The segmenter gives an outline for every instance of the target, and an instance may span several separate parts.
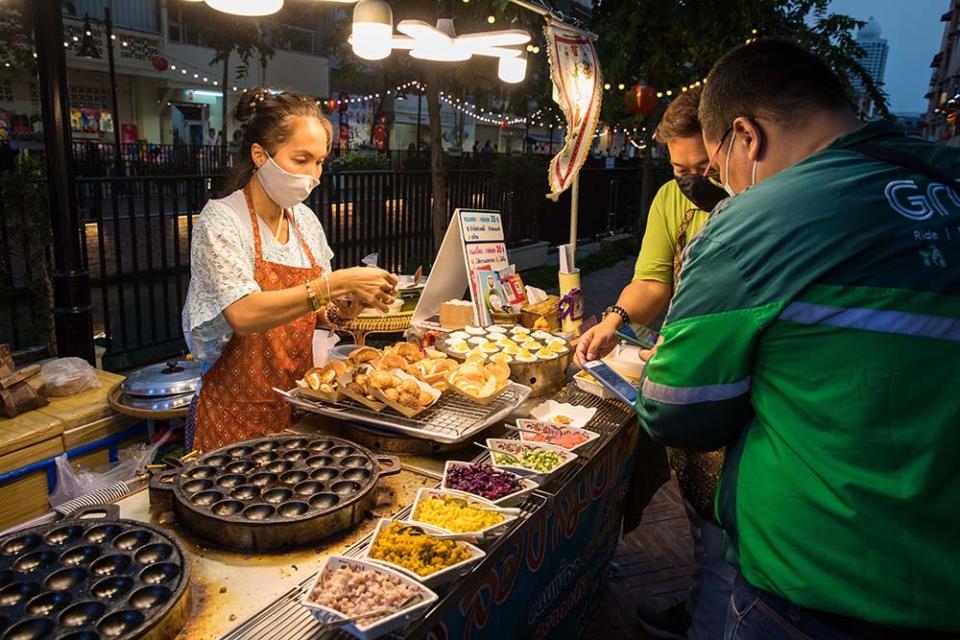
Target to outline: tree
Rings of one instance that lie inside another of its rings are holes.
[[[357,58],[346,43],[350,30],[350,19],[340,24],[338,41],[342,44],[330,56],[337,84],[343,87],[385,95],[386,90],[413,79],[424,82],[431,148],[432,216],[435,249],[439,249],[449,220],[448,203],[444,170],[440,92],[456,91],[468,96],[480,108],[501,110],[518,115],[526,115],[550,100],[549,68],[545,53],[528,56],[527,80],[517,85],[506,85],[497,78],[496,62],[493,58],[475,57],[466,62],[435,62],[416,60],[402,51],[395,51],[384,61],[368,62]],[[453,10],[456,32],[465,33],[504,29],[526,29],[536,41],[542,41],[543,17],[513,5],[507,0],[478,0],[467,3],[443,1],[437,3],[420,0],[390,0],[395,24],[404,19],[416,19],[435,24],[439,10]],[[487,19],[491,14],[496,18],[492,26]]]
[[[598,50],[608,81],[615,86],[621,82],[629,85],[641,79],[655,88],[675,90],[705,77],[715,61],[731,48],[757,36],[787,36],[815,52],[828,62],[853,95],[852,81],[859,80],[882,116],[889,117],[886,97],[859,61],[864,52],[853,37],[852,31],[864,23],[848,16],[829,12],[830,0],[725,0],[720,6],[713,0],[605,0],[595,6],[592,29],[599,35]],[[629,117],[620,99],[605,100],[604,115],[607,122],[619,122]]]
[[[214,49],[215,55],[210,62],[211,65],[223,63],[223,71],[221,88],[222,108],[221,153],[225,164],[228,140],[228,98],[230,83],[229,69],[231,57],[235,52],[239,60],[236,72],[237,79],[243,79],[247,77],[250,61],[255,55],[259,64],[265,68],[267,62],[276,52],[265,40],[259,24],[254,18],[237,16],[218,11],[205,6],[186,6],[183,10],[192,9],[197,12],[196,19],[198,24],[204,25],[201,35],[204,44]]]

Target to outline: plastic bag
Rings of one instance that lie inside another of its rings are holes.
[[[143,473],[147,464],[151,463],[159,448],[169,439],[171,432],[167,432],[161,439],[151,445],[141,444],[120,451],[126,458],[94,469],[81,468],[76,471],[65,453],[55,458],[57,481],[54,490],[49,497],[50,504],[54,507],[67,501],[113,485],[117,482],[131,480]]]
[[[41,372],[45,380],[47,395],[52,396],[68,396],[77,394],[89,389],[98,388],[101,384],[93,366],[83,359],[76,357],[64,357],[47,362],[42,365]]]
[[[322,329],[315,329],[313,336],[312,344],[313,356],[313,367],[320,368],[326,366],[329,360],[329,351],[340,342],[340,337],[333,331],[329,331]]]

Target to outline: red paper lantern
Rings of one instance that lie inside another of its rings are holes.
[[[624,95],[624,101],[627,111],[632,114],[642,116],[648,115],[656,109],[657,101],[656,90],[648,85],[637,84],[629,88]]]
[[[337,103],[335,99],[331,98],[326,101],[327,112],[333,112],[336,108],[337,107]]]
[[[154,57],[151,62],[154,69],[160,72],[166,71],[169,67],[169,63],[168,60],[162,57]]]

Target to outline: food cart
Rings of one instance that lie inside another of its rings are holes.
[[[414,417],[388,407],[376,412],[353,399],[318,399],[308,384],[286,392],[299,417],[292,430],[276,436],[232,445],[185,460],[184,466],[156,472],[146,488],[118,501],[119,513],[87,514],[95,519],[47,524],[39,532],[21,531],[0,539],[0,572],[11,581],[0,594],[0,600],[20,612],[0,623],[33,623],[22,634],[62,631],[67,620],[80,632],[97,632],[101,636],[168,638],[315,638],[347,633],[329,625],[343,616],[319,613],[308,605],[319,572],[353,561],[369,563],[375,536],[393,521],[418,522],[417,505],[451,488],[454,469],[476,463],[507,469],[520,465],[510,453],[498,462],[475,442],[503,451],[498,443],[556,449],[564,459],[552,473],[544,467],[519,477],[518,491],[499,502],[511,515],[467,546],[480,550],[437,582],[428,575],[418,582],[435,595],[393,626],[405,637],[569,637],[571,629],[585,629],[593,602],[604,589],[608,563],[617,545],[623,504],[632,465],[637,426],[630,407],[583,392],[568,379],[547,396],[530,397],[521,383],[510,380],[487,405],[449,390]],[[512,428],[517,420],[528,428],[554,420],[556,431],[582,429],[589,434],[566,449],[534,442],[541,434]],[[437,359],[455,340],[448,337],[423,351]],[[47,587],[64,601],[40,606]],[[49,563],[33,573],[21,571],[37,557]],[[376,352],[388,364],[396,364],[389,356],[398,345]],[[359,630],[358,637],[380,637],[382,629]],[[113,580],[121,595],[108,597],[105,583]],[[124,588],[120,573],[126,571],[135,582]],[[483,497],[464,492],[464,497],[481,502]],[[470,368],[469,354],[457,366]],[[272,485],[258,477],[275,475]],[[102,625],[108,614],[114,627]]]

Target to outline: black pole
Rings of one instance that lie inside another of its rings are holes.
[[[116,74],[115,69],[113,39],[113,26],[111,16],[111,11],[109,7],[105,7],[104,10],[110,82],[111,87],[112,115],[114,123],[113,131],[114,137],[115,171],[115,175],[119,177],[124,175],[124,165],[121,153],[120,123],[118,107]]]
[[[420,151],[421,125],[422,104],[422,100],[423,94],[422,90],[418,86],[418,111],[416,137],[416,142],[417,156],[419,159]]]
[[[90,362],[94,363],[94,349],[89,274],[83,263],[80,241],[80,228],[72,165],[69,161],[71,138],[69,126],[68,96],[61,0],[37,0],[33,3],[35,36],[47,171],[47,179],[54,244],[54,269],[52,275],[54,295],[54,317],[58,356],[81,356]]]

